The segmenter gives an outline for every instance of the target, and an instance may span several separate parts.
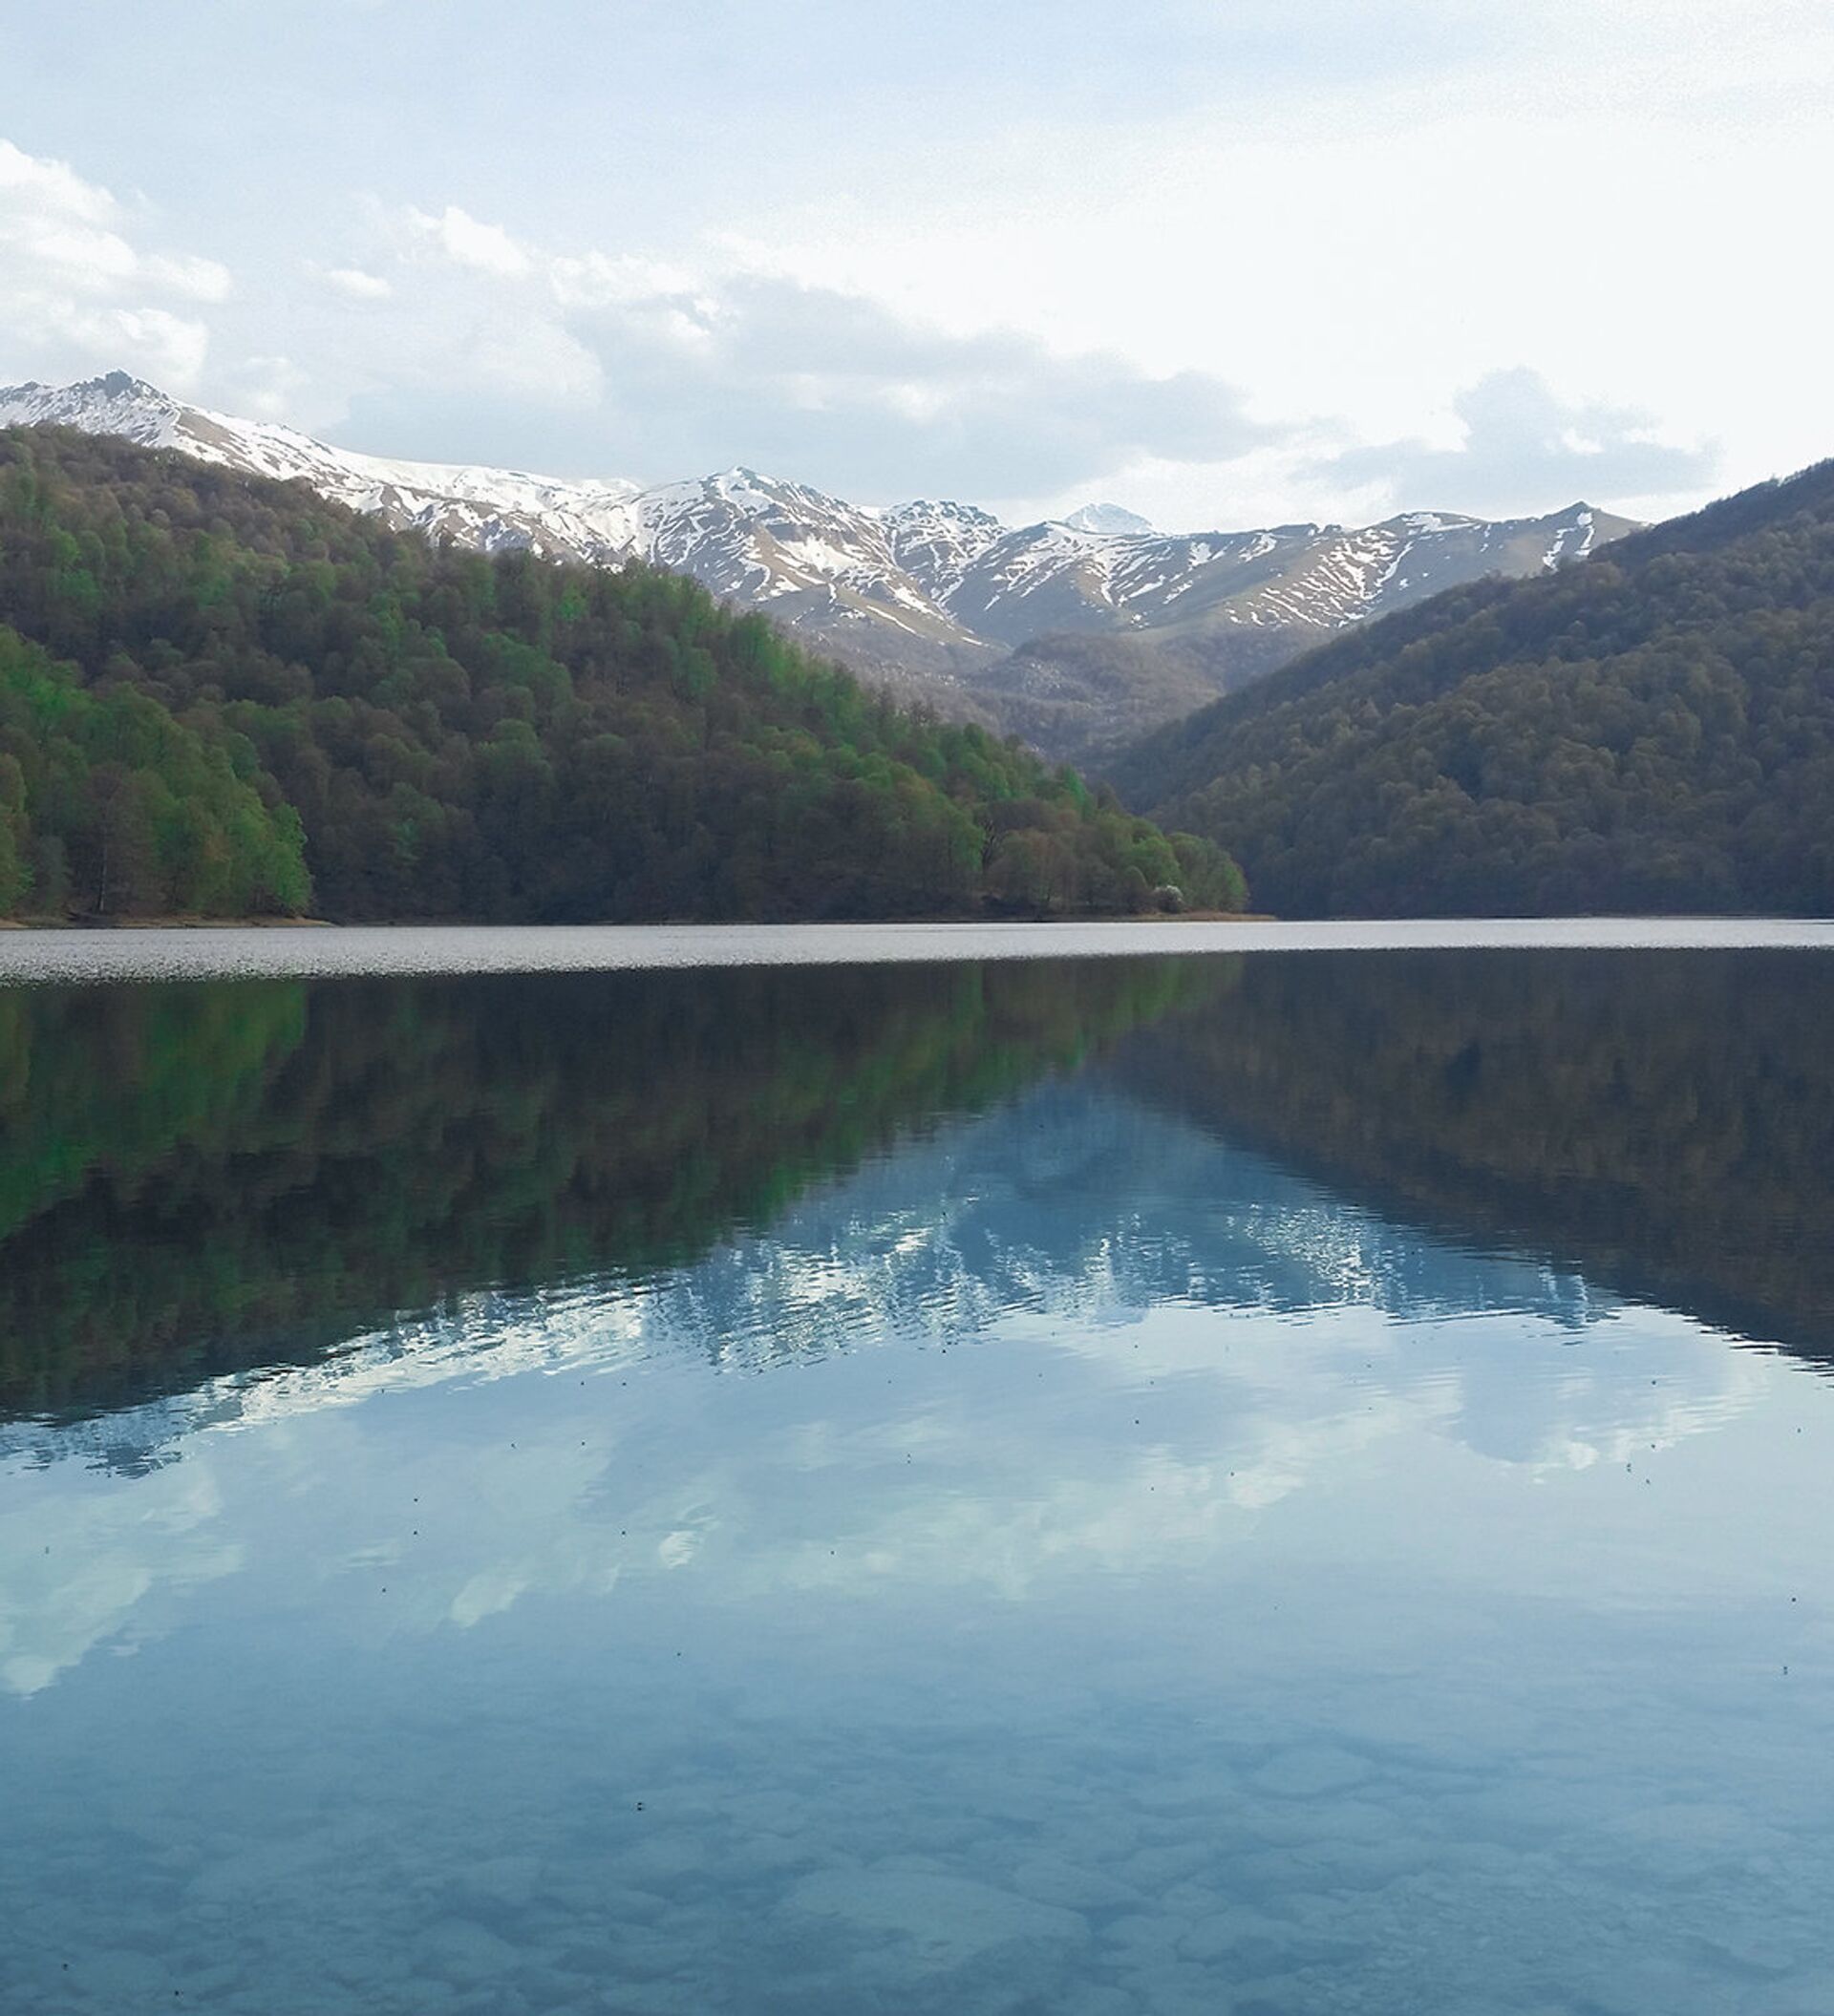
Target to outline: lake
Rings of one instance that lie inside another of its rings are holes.
[[[1824,2015],[1834,2005],[1834,930],[1669,923],[1333,929],[1226,924],[821,935],[251,932],[11,934],[0,945],[0,2009],[90,2016],[175,2007],[275,2016],[775,2011],[1114,2016]]]

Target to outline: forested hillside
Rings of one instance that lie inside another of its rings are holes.
[[[1011,742],[895,710],[784,640],[758,615],[732,615],[692,582],[640,566],[616,571],[439,548],[310,494],[112,440],[38,428],[0,435],[0,914],[105,916],[171,912],[541,921],[1121,912],[1149,906],[1165,883],[1203,906],[1240,907],[1241,878],[1207,843],[1167,837]]]
[[[1607,552],[1541,580],[1463,586],[1328,645],[1263,682],[1137,744],[1110,772],[1128,801],[1206,835],[1237,856],[1266,907],[1293,916],[1604,911],[1834,913],[1834,461],[1615,542]]]

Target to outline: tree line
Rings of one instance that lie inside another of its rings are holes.
[[[895,707],[686,579],[637,565],[614,571],[548,562],[524,549],[490,557],[392,530],[311,494],[121,442],[51,430],[0,433],[0,915],[318,914],[348,920],[558,921],[1128,913],[1168,903],[1238,909],[1247,894],[1235,865],[1208,841],[1165,832],[1013,741]]]

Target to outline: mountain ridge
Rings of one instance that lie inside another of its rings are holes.
[[[758,610],[902,700],[1027,737],[1056,759],[1076,759],[1231,690],[1331,633],[1489,572],[1522,575],[1558,566],[1631,529],[1631,523],[1583,502],[1536,518],[1491,521],[1450,513],[1406,512],[1367,527],[1299,523],[1241,531],[1162,535],[1114,504],[1087,505],[1065,520],[1012,527],[978,506],[940,499],[869,507],[738,465],[700,478],[642,486],[624,478],[579,480],[507,469],[386,458],[332,447],[280,422],[245,420],[188,404],[121,371],[61,387],[32,382],[0,389],[0,425],[59,424],[175,451],[245,473],[295,480],[393,525],[491,553],[516,549],[604,566],[639,561],[689,575],[738,607]]]

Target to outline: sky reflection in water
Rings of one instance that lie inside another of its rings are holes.
[[[1828,1387],[1817,1369],[1591,1280],[1559,1254],[1421,1231],[1202,1124],[1189,1022],[1250,1032],[1254,1006],[1225,992],[974,1113],[940,1110],[677,1265],[459,1288],[451,1305],[282,1366],[0,1426],[0,1883],[5,2005],[37,2009],[927,2010],[1815,2011],[1834,2006],[1824,1907],[1834,1871]]]

